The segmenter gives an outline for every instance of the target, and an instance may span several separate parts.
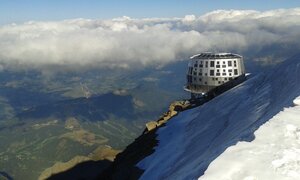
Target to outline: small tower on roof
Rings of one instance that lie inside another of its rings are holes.
[[[245,78],[245,69],[243,59],[243,57],[237,54],[229,53],[213,53],[208,52],[191,56],[188,65],[187,78],[187,82],[184,90],[191,92],[192,98],[196,98],[205,94],[220,86],[232,81],[236,80],[242,77]]]

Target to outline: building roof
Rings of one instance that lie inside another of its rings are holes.
[[[189,58],[192,59],[228,59],[237,58],[241,58],[243,57],[237,54],[229,53],[216,53],[207,52],[203,53],[197,54]]]

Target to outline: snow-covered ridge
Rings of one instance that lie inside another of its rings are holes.
[[[205,173],[200,179],[207,180],[226,179],[235,180],[248,179],[246,180],[263,179],[268,179],[272,176],[272,180],[281,180],[285,179],[298,180],[300,176],[300,103],[297,107],[286,108],[263,125],[254,133],[256,138],[251,142],[240,142],[236,145],[230,147],[215,160],[211,163]],[[300,101],[300,97],[298,97],[294,102]]]
[[[159,144],[156,148],[155,152],[137,164],[138,167],[146,170],[140,179],[196,179],[203,174],[211,162],[221,154],[229,147],[241,141],[251,141],[255,138],[253,133],[263,124],[269,120],[275,115],[286,107],[292,106],[295,98],[300,95],[300,55],[297,55],[284,62],[274,70],[260,74],[248,80],[242,84],[207,103],[200,107],[183,112],[169,122],[166,127],[163,127],[158,130],[158,136]],[[227,166],[222,169],[229,171]]]

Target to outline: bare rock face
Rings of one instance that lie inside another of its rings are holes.
[[[146,124],[146,130],[147,132],[151,131],[167,122],[169,120],[173,117],[177,115],[180,111],[183,111],[192,107],[193,107],[193,103],[192,105],[189,101],[175,101],[169,106],[169,110],[162,115],[157,121],[151,121],[147,123]]]
[[[155,121],[151,121],[147,123],[146,124],[147,131],[150,131],[156,128],[157,126],[158,128],[158,123]]]

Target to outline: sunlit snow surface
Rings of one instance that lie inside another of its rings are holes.
[[[238,144],[251,144],[242,141],[253,141],[255,138],[253,134],[261,125],[265,123],[285,108],[293,106],[293,100],[300,95],[300,54],[286,61],[276,68],[271,71],[253,77],[242,84],[216,98],[200,107],[183,112],[168,122],[166,126],[159,129],[158,134],[159,145],[155,148],[155,152],[138,163],[138,167],[145,170],[141,179],[195,179],[203,175],[209,165],[213,161],[229,147]],[[279,151],[273,156],[269,169],[278,173],[289,174],[289,177],[293,177],[297,171],[296,169],[289,171],[285,162],[297,163],[296,159],[291,156],[296,156],[297,150],[291,151]],[[297,132],[297,124],[290,123],[284,126],[286,132],[283,136],[287,135],[294,136],[294,132]],[[232,169],[229,164],[224,163],[210,173],[227,172],[234,171],[234,166]],[[233,153],[228,161],[238,161],[243,166],[247,165],[245,161],[248,157],[242,157],[237,153]],[[274,146],[287,146],[279,139],[273,139]],[[276,131],[269,130],[267,134],[271,140],[272,136],[277,136]],[[252,168],[258,167],[260,171],[264,171],[263,167],[253,162]],[[257,153],[255,150],[247,149],[248,152]],[[271,149],[266,143],[266,151]],[[224,179],[222,175],[216,179]],[[285,111],[293,111],[296,109],[289,109]],[[287,159],[292,157],[293,161]],[[253,178],[249,175],[249,179]]]
[[[230,147],[214,161],[209,166],[204,175],[199,179],[208,180],[214,180],[218,179],[231,180],[242,180],[267,179],[278,180],[289,179],[300,180],[300,106],[298,106],[287,108],[283,111],[279,113],[258,129],[255,133],[255,139],[251,142],[240,142],[235,146]]]

